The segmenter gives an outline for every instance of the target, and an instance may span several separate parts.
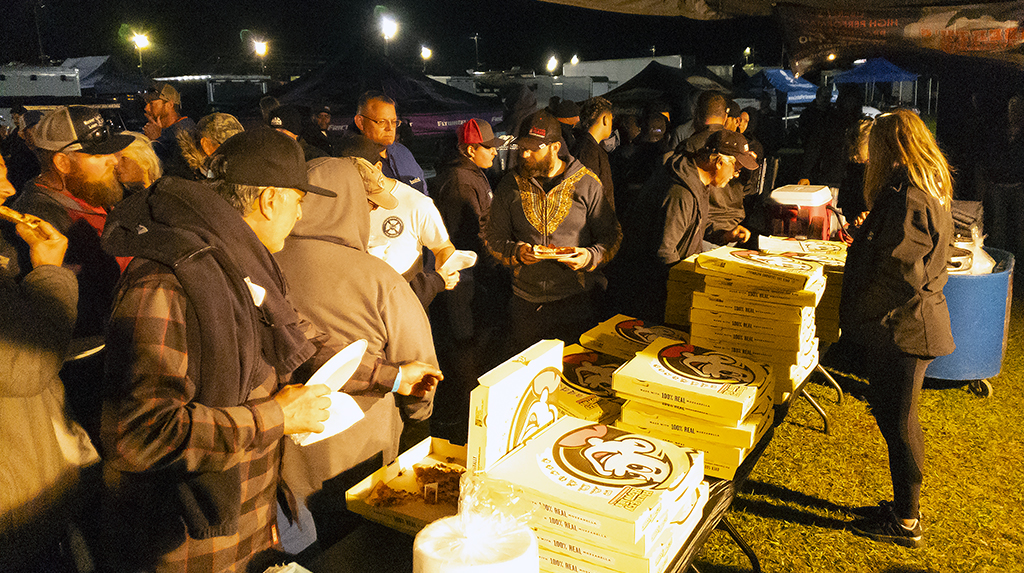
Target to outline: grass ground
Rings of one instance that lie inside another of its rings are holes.
[[[821,420],[805,401],[796,401],[732,507],[729,519],[753,548],[765,572],[845,572],[868,573],[1024,572],[1024,438],[1024,299],[1013,301],[1007,348],[1000,375],[991,379],[993,396],[978,398],[962,384],[926,384],[920,407],[927,457],[922,503],[926,545],[915,550],[876,542],[851,534],[842,508],[872,504],[892,496],[883,441],[866,404],[847,393],[842,405],[837,405],[834,389],[812,384],[810,391],[831,415],[832,434],[821,433]],[[716,531],[696,562],[702,573],[750,571],[750,564],[724,532]]]

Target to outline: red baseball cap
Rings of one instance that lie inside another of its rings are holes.
[[[491,125],[486,121],[475,119],[470,119],[457,129],[458,140],[460,144],[477,144],[492,148],[501,146],[503,142],[500,138],[495,137]]]

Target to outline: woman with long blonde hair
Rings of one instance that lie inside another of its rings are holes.
[[[954,229],[951,216],[952,184],[948,163],[923,121],[911,110],[901,109],[877,118],[869,138],[869,161],[865,178],[865,197],[870,210],[848,251],[840,308],[840,323],[843,338],[865,361],[870,388],[866,396],[887,446],[894,500],[851,510],[857,519],[850,525],[855,533],[879,540],[916,548],[922,541],[919,501],[923,477],[923,437],[918,418],[918,405],[925,372],[933,358],[951,353],[954,346],[943,288],[947,280],[946,263]]]

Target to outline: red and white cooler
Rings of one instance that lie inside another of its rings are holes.
[[[830,187],[815,185],[788,185],[775,189],[770,196],[772,202],[770,208],[772,223],[772,234],[776,236],[797,237],[802,238],[828,240],[832,231],[831,226],[831,215],[828,209],[833,197]]]

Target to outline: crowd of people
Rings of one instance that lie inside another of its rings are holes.
[[[402,124],[395,101],[383,92],[368,91],[356,102],[345,137],[334,136],[332,110],[261,102],[262,124],[245,129],[231,114],[213,113],[195,122],[181,114],[181,97],[172,85],[158,82],[146,95],[145,133],[113,133],[98,111],[80,105],[20,114],[16,145],[6,141],[0,195],[30,221],[2,227],[4,347],[3,447],[19,453],[5,458],[2,563],[10,569],[59,570],[54,561],[94,560],[101,571],[242,571],[254,555],[279,544],[278,507],[306,540],[327,539],[349,485],[430,433],[465,443],[471,392],[480,374],[542,338],[573,341],[601,319],[619,312],[657,322],[663,321],[669,268],[689,255],[727,244],[756,244],[758,172],[770,152],[752,134],[762,114],[713,91],[700,94],[688,123],[675,122],[666,106],[654,104],[640,114],[618,113],[604,97],[578,103],[554,98],[544,109],[519,110],[515,125],[468,120],[431,180],[398,135]],[[348,431],[302,448],[285,436],[322,430],[330,401],[327,387],[300,384],[339,349],[361,338],[369,343],[361,365],[342,390],[355,398],[366,417]],[[924,356],[949,351],[941,336],[924,345],[877,340],[903,366],[902,411],[889,414],[888,429],[915,413]],[[893,467],[899,517],[916,518],[921,464]],[[935,219],[948,204],[949,181],[918,180],[912,170],[909,181],[925,192],[921,206]],[[61,365],[70,341],[101,336],[106,344],[98,358]],[[807,154],[807,178],[837,188],[850,183],[821,170],[838,166],[836,160]],[[844,318],[875,337],[868,308],[846,305]],[[923,289],[941,293],[939,246]],[[861,178],[876,188],[901,174],[861,170]],[[445,264],[459,251],[473,252],[477,264],[460,270]],[[920,438],[912,431],[909,444],[891,455],[918,461]],[[890,195],[863,194],[858,214]],[[511,148],[512,163],[503,173],[494,159]],[[853,258],[866,267],[878,254]],[[868,215],[867,227],[889,225]],[[823,125],[833,120],[809,117],[808,124]]]

